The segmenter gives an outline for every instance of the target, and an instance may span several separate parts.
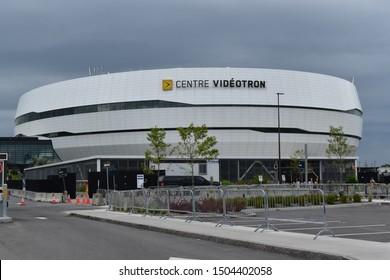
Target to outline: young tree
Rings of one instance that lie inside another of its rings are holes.
[[[328,142],[329,143],[328,147],[326,151],[328,158],[333,159],[333,162],[336,167],[339,168],[340,174],[340,183],[342,180],[342,172],[345,165],[345,157],[351,156],[355,153],[356,147],[347,143],[347,139],[344,135],[343,128],[341,127],[336,127],[330,126],[330,130]]]
[[[53,163],[45,157],[33,156],[31,159],[31,165],[34,166],[40,166],[45,165],[51,163]]]
[[[176,153],[182,158],[187,158],[192,178],[192,187],[194,187],[194,168],[195,164],[201,160],[210,160],[215,159],[219,155],[219,151],[214,147],[217,143],[216,137],[207,135],[208,131],[207,127],[205,125],[199,126],[194,126],[192,122],[189,127],[185,128],[181,127],[177,128],[180,136],[181,140],[176,147]]]
[[[302,163],[304,164],[305,160],[305,154],[304,150],[300,149],[297,149],[290,157],[290,165],[295,176],[297,173],[299,180],[299,181],[303,181],[301,177],[305,173],[304,166],[302,168]],[[307,168],[308,174],[313,173],[315,176],[314,171],[314,170],[311,164],[308,164]]]
[[[145,159],[157,165],[157,187],[159,187],[160,165],[163,159],[164,160],[170,154],[168,150],[171,145],[165,142],[166,132],[162,129],[155,127],[150,129],[150,131],[147,135],[147,139],[150,143],[151,150],[146,150],[145,153]],[[149,170],[147,166],[146,168],[148,170]]]
[[[297,174],[298,177],[300,181],[302,181],[300,177],[301,177],[300,164],[304,159],[304,152],[301,148],[300,150],[296,150],[290,158],[290,165],[295,176]]]

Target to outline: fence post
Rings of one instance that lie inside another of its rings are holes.
[[[230,224],[231,226],[235,225],[230,221],[230,217],[228,221],[228,219],[227,215],[226,200],[226,189],[219,189],[219,192],[222,199],[223,217],[223,219],[219,221],[216,225],[216,227],[218,226],[222,226],[224,224]]]
[[[142,216],[145,216],[149,214],[149,210],[150,198],[150,191],[148,190],[143,190],[143,194],[145,198],[145,205],[146,211],[144,215]]]
[[[129,211],[129,214],[134,213],[135,213],[135,200],[134,191],[132,190],[130,191],[131,195],[131,211]]]
[[[172,216],[170,212],[170,196],[171,190],[170,188],[166,190],[167,192],[167,213],[163,216],[161,218],[171,217]]]
[[[167,217],[171,216],[171,190],[169,189],[166,191],[168,192],[167,199],[167,214],[164,216],[169,216]]]
[[[192,204],[192,217],[186,219],[185,222],[191,222],[193,220],[197,220],[203,222],[203,221],[200,217],[196,216],[196,211],[195,198],[194,189],[187,188],[189,189],[187,190],[189,190],[191,194]]]
[[[111,207],[110,202],[111,202],[110,195],[111,195],[107,190],[106,192],[106,203],[108,207],[106,210],[107,211],[111,211]]]
[[[262,231],[262,232],[267,229],[270,230],[271,228],[271,226],[274,231],[278,231],[278,229],[272,225],[271,224],[269,218],[269,214],[268,195],[268,191],[263,189],[261,191],[263,192],[264,198],[264,203],[265,223],[265,227]],[[264,226],[262,225],[261,225],[256,228],[255,232]]]
[[[328,226],[326,216],[325,198],[324,192],[321,190],[319,190],[321,194],[322,198],[323,214],[323,224],[324,228],[319,232],[317,234],[314,238],[314,240],[322,233],[327,231],[331,233],[334,238],[335,236],[335,235],[333,231],[328,228]]]

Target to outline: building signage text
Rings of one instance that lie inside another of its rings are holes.
[[[171,80],[162,80],[162,86],[163,90],[172,90],[174,84],[177,89],[184,88],[207,88],[211,87],[218,88],[266,88],[266,81],[256,80],[247,80],[235,79],[233,78],[229,80],[179,80],[175,81]]]

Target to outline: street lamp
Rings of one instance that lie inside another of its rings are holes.
[[[278,181],[279,184],[281,181],[281,151],[280,134],[280,108],[279,97],[280,95],[284,95],[284,93],[277,92],[277,101],[278,119],[278,162],[277,171],[278,177],[277,175]]]

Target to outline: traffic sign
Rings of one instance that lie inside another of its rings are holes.
[[[67,169],[65,168],[62,168],[58,169],[58,174],[60,177],[68,175],[67,174]]]
[[[139,189],[144,187],[144,174],[137,174],[137,188],[139,188]]]
[[[304,172],[305,170],[305,162],[303,161],[299,161],[299,172]]]

